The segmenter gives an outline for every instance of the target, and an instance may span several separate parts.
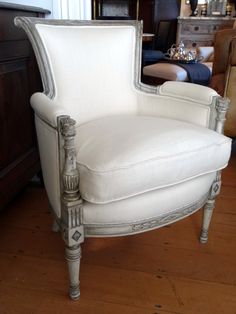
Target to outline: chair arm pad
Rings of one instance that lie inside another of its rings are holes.
[[[142,115],[149,115],[181,120],[201,126],[208,127],[210,126],[211,113],[214,97],[218,95],[217,92],[210,88],[195,84],[169,81],[160,86],[157,94],[140,93],[138,99],[138,113]]]
[[[195,84],[191,84],[186,82],[175,82],[169,81],[160,86],[159,93],[164,96],[168,96],[176,98],[180,98],[187,101],[196,102],[200,104],[206,105],[210,105],[213,101],[213,97],[218,95],[216,91],[208,87]]]
[[[31,97],[30,101],[36,115],[51,126],[53,127],[57,127],[57,118],[62,115],[69,115],[69,113],[63,108],[56,103],[56,101],[49,99],[45,94],[41,93],[36,93],[31,96]]]

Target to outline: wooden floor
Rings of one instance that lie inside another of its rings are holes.
[[[28,186],[12,205],[6,210],[0,213],[0,314],[21,313],[54,313],[105,314],[109,313],[120,314],[160,314],[164,313],[211,314],[236,314],[236,157],[232,157],[228,168],[223,172],[223,185],[222,192],[218,199],[211,227],[209,243],[201,246],[198,239],[201,222],[201,211],[184,220],[167,227],[135,236],[106,239],[88,239],[83,246],[83,255],[81,269],[81,299],[77,302],[70,301],[67,295],[67,271],[64,259],[64,247],[60,235],[51,232],[51,218],[45,192],[41,187],[33,185]]]

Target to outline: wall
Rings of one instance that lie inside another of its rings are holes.
[[[26,5],[31,6],[39,7],[50,10],[51,14],[46,16],[46,18],[67,19],[91,19],[91,1],[89,0],[1,0],[1,2]]]
[[[91,0],[52,0],[53,4],[53,18],[60,19],[71,19],[90,20],[91,18],[91,9],[92,11],[91,4]]]
[[[50,10],[52,13],[53,5],[53,0],[1,0],[1,2],[11,3],[16,4],[20,4],[24,5],[40,7],[46,9]]]

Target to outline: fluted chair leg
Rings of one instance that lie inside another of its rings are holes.
[[[215,206],[215,199],[218,194],[219,194],[221,186],[221,171],[218,171],[216,177],[216,178],[213,183],[210,191],[208,199],[204,207],[203,214],[203,219],[201,233],[200,238],[200,242],[202,243],[206,243],[208,240],[208,234],[209,226],[211,221],[213,210]]]
[[[209,227],[211,220],[213,211],[215,204],[215,199],[211,200],[209,199],[205,205],[204,207],[203,220],[201,232],[200,238],[200,242],[202,243],[206,243],[208,240],[208,233]]]
[[[69,274],[70,286],[69,290],[69,294],[72,300],[78,300],[80,296],[79,275],[80,268],[81,250],[81,246],[79,245],[80,246],[70,247],[66,247],[66,259],[68,264]]]

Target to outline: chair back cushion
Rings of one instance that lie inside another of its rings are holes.
[[[40,23],[35,25],[43,45],[50,67],[49,71],[55,87],[55,97],[59,105],[66,108],[75,119],[81,123],[98,117],[110,115],[132,113],[136,112],[137,101],[134,86],[135,49],[137,28],[133,22],[128,22],[113,25],[107,22],[94,25],[92,22],[87,25],[82,23],[73,25],[67,24],[58,25]]]

